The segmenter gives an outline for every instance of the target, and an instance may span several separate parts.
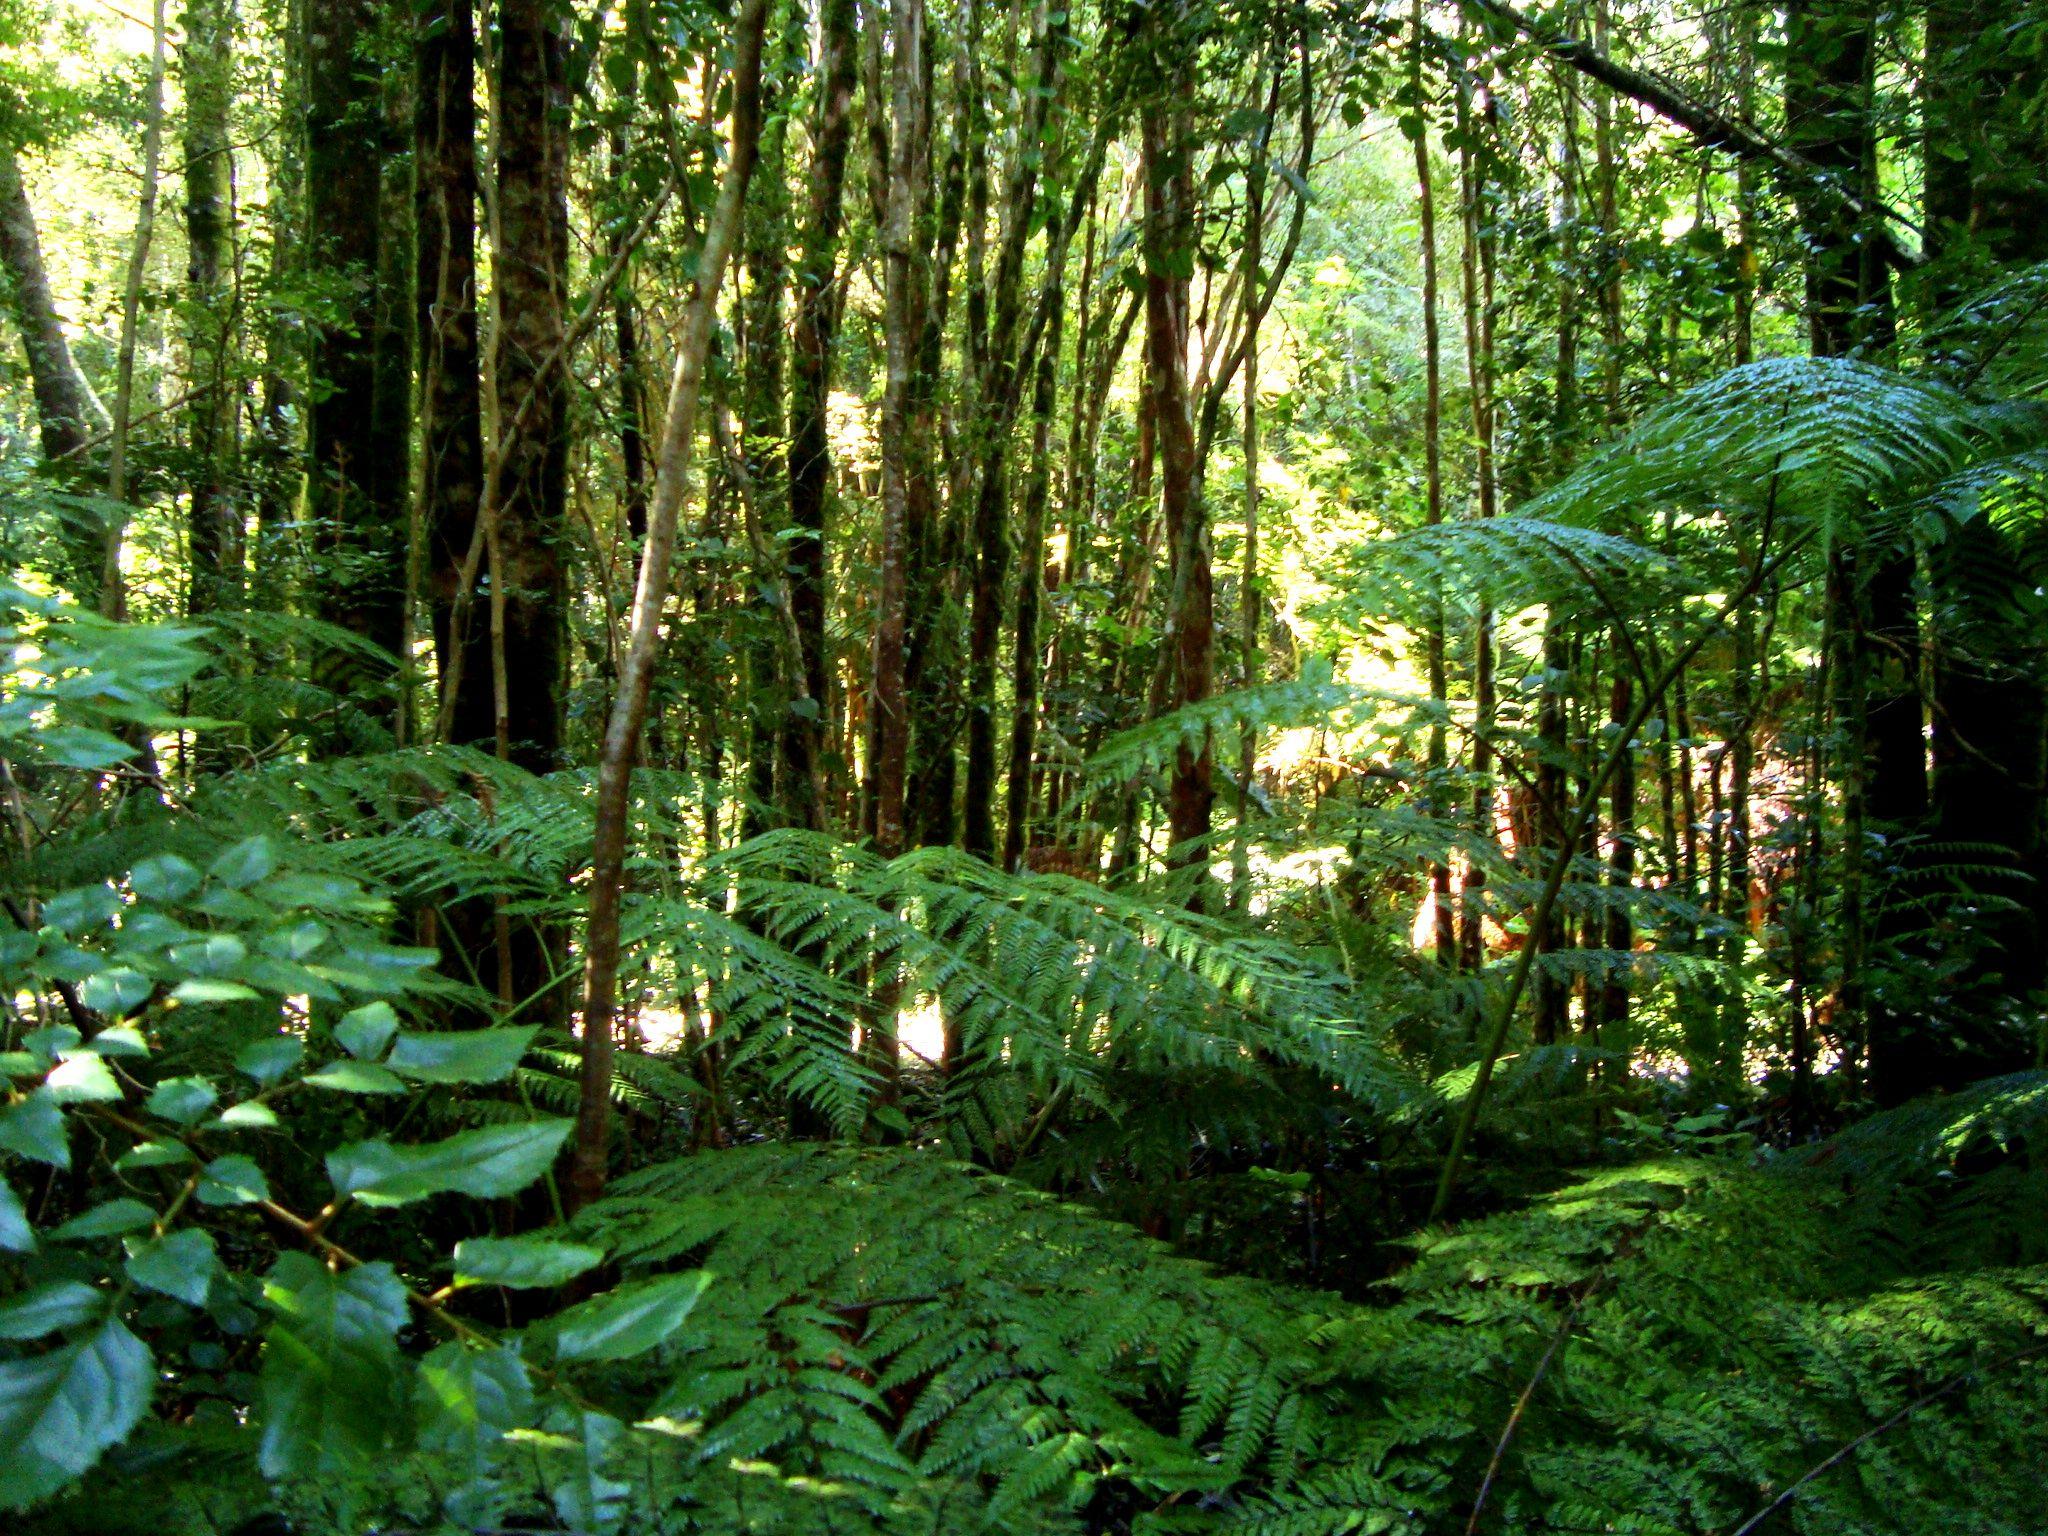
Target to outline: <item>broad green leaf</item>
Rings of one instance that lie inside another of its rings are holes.
[[[68,1024],[45,1026],[22,1035],[22,1044],[42,1059],[47,1065],[72,1052],[82,1043],[83,1037],[76,1028]]]
[[[579,1361],[629,1359],[659,1345],[680,1328],[711,1281],[709,1272],[694,1271],[626,1285],[564,1311],[556,1320],[556,1347],[560,1359]]]
[[[528,1123],[484,1128],[425,1145],[395,1146],[380,1140],[350,1144],[328,1155],[326,1168],[337,1190],[372,1206],[398,1205],[440,1193],[455,1192],[479,1198],[500,1198],[524,1188],[548,1169],[573,1126],[568,1119],[548,1119]]]
[[[110,733],[79,726],[59,724],[37,731],[33,738],[35,750],[46,761],[70,768],[96,770],[112,767],[134,755],[134,749]]]
[[[197,1306],[205,1304],[216,1262],[214,1242],[210,1234],[198,1228],[184,1228],[157,1239],[127,1239],[126,1275],[137,1284]]]
[[[228,933],[216,933],[197,941],[175,945],[166,953],[169,963],[198,977],[217,978],[229,976],[249,957],[247,947],[240,938]]]
[[[457,1283],[485,1283],[517,1288],[545,1288],[558,1286],[602,1263],[605,1255],[601,1248],[531,1237],[467,1239],[458,1243],[454,1252]]]
[[[236,1153],[216,1158],[208,1164],[195,1192],[202,1203],[219,1206],[255,1203],[270,1198],[267,1182],[261,1169],[248,1157]]]
[[[4,1177],[0,1177],[0,1251],[13,1252],[31,1252],[35,1246],[35,1237],[27,1219],[25,1210],[16,1192]]]
[[[53,1241],[84,1241],[119,1235],[153,1224],[158,1214],[148,1206],[133,1198],[120,1197],[95,1206],[52,1230],[48,1235]]]
[[[387,1448],[404,1422],[404,1396],[396,1333],[406,1320],[406,1290],[389,1264],[378,1261],[336,1274],[303,1253],[283,1254],[264,1281],[265,1296],[278,1316],[267,1334],[261,1378],[262,1433],[258,1463],[267,1477],[354,1470]]]
[[[117,1171],[124,1172],[142,1168],[181,1165],[193,1161],[195,1155],[180,1142],[165,1140],[153,1140],[138,1144],[116,1160],[114,1165]]]
[[[488,1083],[502,1081],[513,1073],[537,1030],[534,1026],[422,1034],[413,1032],[399,1033],[387,1063],[398,1074],[420,1081],[440,1083]]]
[[[279,1125],[279,1118],[269,1106],[254,1101],[229,1106],[213,1123],[218,1128],[230,1130],[273,1129]]]
[[[117,1319],[109,1319],[89,1336],[57,1350],[31,1358],[0,1363],[0,1457],[0,1508],[20,1509],[49,1497],[82,1476],[111,1447],[127,1437],[147,1409],[155,1373],[149,1351]]]
[[[389,1070],[374,1063],[354,1060],[337,1060],[304,1077],[303,1082],[308,1086],[361,1094],[391,1094],[405,1091],[405,1083]]]
[[[73,1328],[94,1318],[104,1308],[105,1296],[92,1286],[75,1280],[66,1280],[44,1285],[0,1307],[0,1339],[31,1340],[62,1330]]]
[[[194,1006],[255,1000],[261,995],[254,989],[242,983],[223,979],[191,978],[180,982],[171,992],[171,999],[179,1004]]]
[[[526,1367],[517,1352],[511,1348],[475,1349],[455,1340],[435,1348],[421,1361],[414,1393],[420,1444],[426,1449],[452,1454],[474,1475],[484,1470],[489,1454],[507,1431],[523,1423],[532,1411],[533,1395]]]
[[[80,1054],[63,1061],[51,1070],[45,1081],[46,1090],[53,1101],[59,1104],[89,1102],[118,1102],[122,1096],[121,1088],[103,1059],[95,1055]]]
[[[176,855],[161,855],[139,862],[130,873],[128,883],[135,895],[145,900],[167,902],[176,901],[188,895],[199,886],[203,877],[198,869],[188,861]]]
[[[630,1484],[602,1475],[605,1457],[624,1434],[625,1424],[610,1415],[591,1411],[578,1412],[569,1435],[557,1437],[565,1447],[547,1457],[552,1472],[547,1489],[557,1515],[570,1530],[581,1533],[601,1532],[617,1525],[624,1517]]]
[[[168,1079],[157,1085],[150,1095],[146,1107],[153,1114],[181,1125],[188,1125],[196,1121],[216,1102],[217,1092],[205,1079],[187,1076]]]
[[[131,1057],[144,1057],[150,1054],[150,1045],[138,1029],[131,1025],[117,1025],[100,1031],[83,1049],[104,1058]]]
[[[150,979],[135,969],[123,966],[103,971],[87,979],[80,989],[81,1002],[95,1011],[114,1016],[125,1013],[149,997],[154,985]],[[105,1031],[95,1042],[104,1054],[113,1054],[105,1048]]]
[[[68,936],[75,936],[90,929],[104,926],[118,916],[122,908],[119,896],[108,886],[101,884],[66,890],[51,897],[43,904],[42,919],[44,925]]]
[[[0,1148],[24,1158],[45,1163],[61,1169],[68,1169],[71,1161],[63,1115],[56,1100],[46,1092],[38,1091],[0,1110]]]
[[[336,1023],[333,1033],[337,1042],[353,1057],[363,1060],[374,1060],[381,1056],[399,1029],[399,1021],[390,1003],[379,1000],[353,1010]]]
[[[237,1069],[265,1086],[282,1078],[304,1056],[303,1042],[295,1036],[281,1035],[257,1041],[242,1049],[234,1059]]]
[[[255,836],[236,844],[219,855],[209,867],[209,874],[226,885],[238,889],[252,885],[270,875],[276,868],[275,852],[267,838]]]

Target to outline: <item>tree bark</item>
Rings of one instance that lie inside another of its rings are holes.
[[[1187,372],[1188,307],[1194,258],[1192,166],[1184,68],[1177,55],[1185,39],[1171,38],[1156,17],[1152,23],[1154,85],[1141,109],[1142,171],[1145,181],[1146,380],[1158,445],[1162,510],[1171,563],[1172,589],[1165,644],[1169,647],[1174,681],[1168,698],[1180,708],[1209,698],[1213,671],[1213,573],[1206,511],[1200,496]],[[1176,749],[1167,805],[1172,865],[1198,872],[1188,903],[1198,908],[1206,904],[1208,847],[1213,799],[1213,745],[1206,730],[1199,742],[1182,742]]]
[[[81,476],[90,472],[84,456],[92,440],[93,396],[75,361],[49,283],[33,208],[29,200],[15,152],[0,152],[0,260],[8,279],[12,311],[22,337],[36,407],[42,456],[62,474]],[[82,606],[97,606],[105,551],[99,529],[66,524],[65,533],[65,582]]]
[[[767,0],[745,0],[733,24],[732,118],[729,154],[716,208],[707,224],[683,323],[658,452],[656,474],[628,632],[601,752],[594,820],[578,1109],[568,1193],[578,1207],[601,1194],[608,1175],[617,980],[632,771],[650,699],[680,511],[691,488],[697,409],[715,327],[718,295],[738,231],[760,136],[760,61]]]
[[[419,430],[424,460],[420,484],[422,522],[426,531],[433,635],[442,685],[456,690],[448,739],[461,744],[490,740],[495,736],[489,630],[472,623],[457,637],[454,613],[465,561],[474,538],[483,490],[482,417],[476,263],[475,24],[473,0],[441,0],[415,17],[416,114],[414,134],[417,332],[419,343]],[[473,583],[470,604],[489,603],[481,583]]]
[[[188,450],[192,466],[188,519],[189,581],[186,611],[195,616],[241,606],[241,516],[232,494],[227,455],[232,439],[234,397],[228,380],[234,319],[231,304],[233,179],[234,165],[230,142],[232,0],[190,0],[185,9],[181,54],[185,107],[183,135],[187,272],[189,386],[195,394],[187,414]]]
[[[499,50],[495,100],[497,152],[493,375],[502,477],[491,536],[494,733],[504,755],[538,773],[560,766],[566,664],[566,573],[563,561],[567,455],[567,379],[558,359],[566,332],[569,118],[561,23],[548,0],[502,0],[498,15]]]
[[[790,434],[787,474],[790,525],[789,584],[792,614],[802,649],[805,687],[818,713],[788,720],[781,742],[785,813],[793,824],[823,829],[826,809],[810,792],[823,751],[827,689],[825,620],[828,580],[828,511],[832,469],[827,415],[838,314],[838,251],[852,123],[851,103],[856,73],[857,0],[824,0],[820,14],[820,55],[811,136],[810,194],[795,267],[795,308],[791,349]]]

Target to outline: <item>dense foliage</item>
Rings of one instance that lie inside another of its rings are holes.
[[[0,1521],[46,1536],[606,1532],[1943,1535],[2038,1532],[2048,1391],[2048,22],[2029,5],[1338,4],[1277,0],[994,6],[979,0],[155,1],[151,16],[0,0],[0,250],[11,351],[0,386]]]

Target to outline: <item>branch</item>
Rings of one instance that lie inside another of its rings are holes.
[[[1921,225],[1883,202],[1865,198],[1814,162],[1770,139],[1750,123],[1729,116],[1687,95],[1678,85],[1660,74],[1628,68],[1584,42],[1554,31],[1545,24],[1499,0],[1467,0],[1473,10],[1522,35],[1557,60],[1651,110],[1708,145],[1745,159],[1766,161],[1806,187],[1818,191],[1862,219],[1890,220],[1919,235]],[[1921,261],[1881,234],[1887,259],[1902,267],[1916,267]]]

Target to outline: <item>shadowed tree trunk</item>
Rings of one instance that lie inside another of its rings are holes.
[[[381,470],[389,448],[377,438],[381,161],[383,102],[370,49],[377,13],[373,0],[335,0],[305,7],[307,268],[335,294],[327,319],[314,332],[308,412],[308,508],[321,561],[315,584],[319,614],[396,654],[401,649],[405,620],[403,584],[406,531],[401,508],[380,497],[393,483]],[[388,675],[377,675],[352,656],[332,652],[319,660],[320,679],[386,721],[396,717]]]
[[[566,667],[565,501],[567,457],[567,383],[558,355],[564,342],[568,245],[567,187],[569,113],[560,18],[548,0],[507,0],[500,6],[497,96],[494,389],[503,470],[491,566],[494,715],[499,746],[513,760],[537,772],[559,766]]]
[[[1176,57],[1177,40],[1164,35],[1155,17],[1151,41],[1158,74],[1142,110],[1142,150],[1145,193],[1146,379],[1157,436],[1161,501],[1172,579],[1166,636],[1174,682],[1168,695],[1173,707],[1185,707],[1210,697],[1213,669],[1213,572],[1206,512],[1197,488],[1196,454],[1187,375],[1188,306],[1194,258],[1192,149],[1185,110],[1186,81]],[[1213,799],[1213,744],[1206,731],[1198,742],[1183,741],[1177,748],[1168,793],[1169,832],[1176,866],[1201,870],[1206,866]],[[1188,900],[1198,908],[1207,900],[1207,878],[1198,878]]]
[[[40,444],[45,459],[69,475],[84,475],[95,405],[90,388],[77,368],[51,291],[34,214],[14,150],[0,151],[0,265],[4,265],[13,315],[21,335],[37,412]],[[103,538],[99,528],[66,523],[66,582],[83,606],[97,605],[103,560]]]
[[[599,762],[591,864],[591,899],[584,946],[585,976],[578,1108],[567,1196],[579,1206],[600,1195],[608,1178],[621,924],[632,773],[650,700],[680,513],[691,490],[698,405],[715,326],[718,299],[730,253],[740,231],[746,190],[758,150],[760,130],[760,62],[767,0],[745,0],[733,23],[732,122],[729,153],[716,207],[709,220],[689,296],[657,452],[656,476],[629,624]],[[706,828],[715,841],[715,819]]]
[[[489,631],[485,624],[467,623],[461,664],[455,663],[454,608],[464,565],[474,537],[483,487],[476,246],[475,40],[473,0],[444,0],[415,17],[416,107],[415,119],[416,275],[420,432],[424,460],[420,484],[422,521],[427,536],[433,636],[442,680],[457,679],[449,739],[461,743],[488,741],[495,735]],[[489,602],[479,580],[471,594],[471,613],[483,612]]]
[[[828,690],[825,626],[829,503],[832,467],[827,415],[838,317],[838,251],[852,123],[852,98],[856,74],[857,0],[824,0],[820,15],[820,54],[811,137],[809,199],[795,266],[795,307],[791,339],[788,470],[789,523],[794,535],[788,551],[790,605],[803,656],[806,690],[817,712],[787,720],[781,742],[785,813],[792,824],[823,829],[826,809],[811,792],[823,750]]]
[[[240,511],[232,494],[228,458],[232,435],[234,396],[231,386],[233,161],[229,130],[233,12],[230,0],[196,0],[185,8],[182,58],[185,113],[183,142],[186,222],[189,383],[194,395],[186,417],[191,468],[188,537],[190,567],[186,610],[194,616],[241,606],[242,550]]]

